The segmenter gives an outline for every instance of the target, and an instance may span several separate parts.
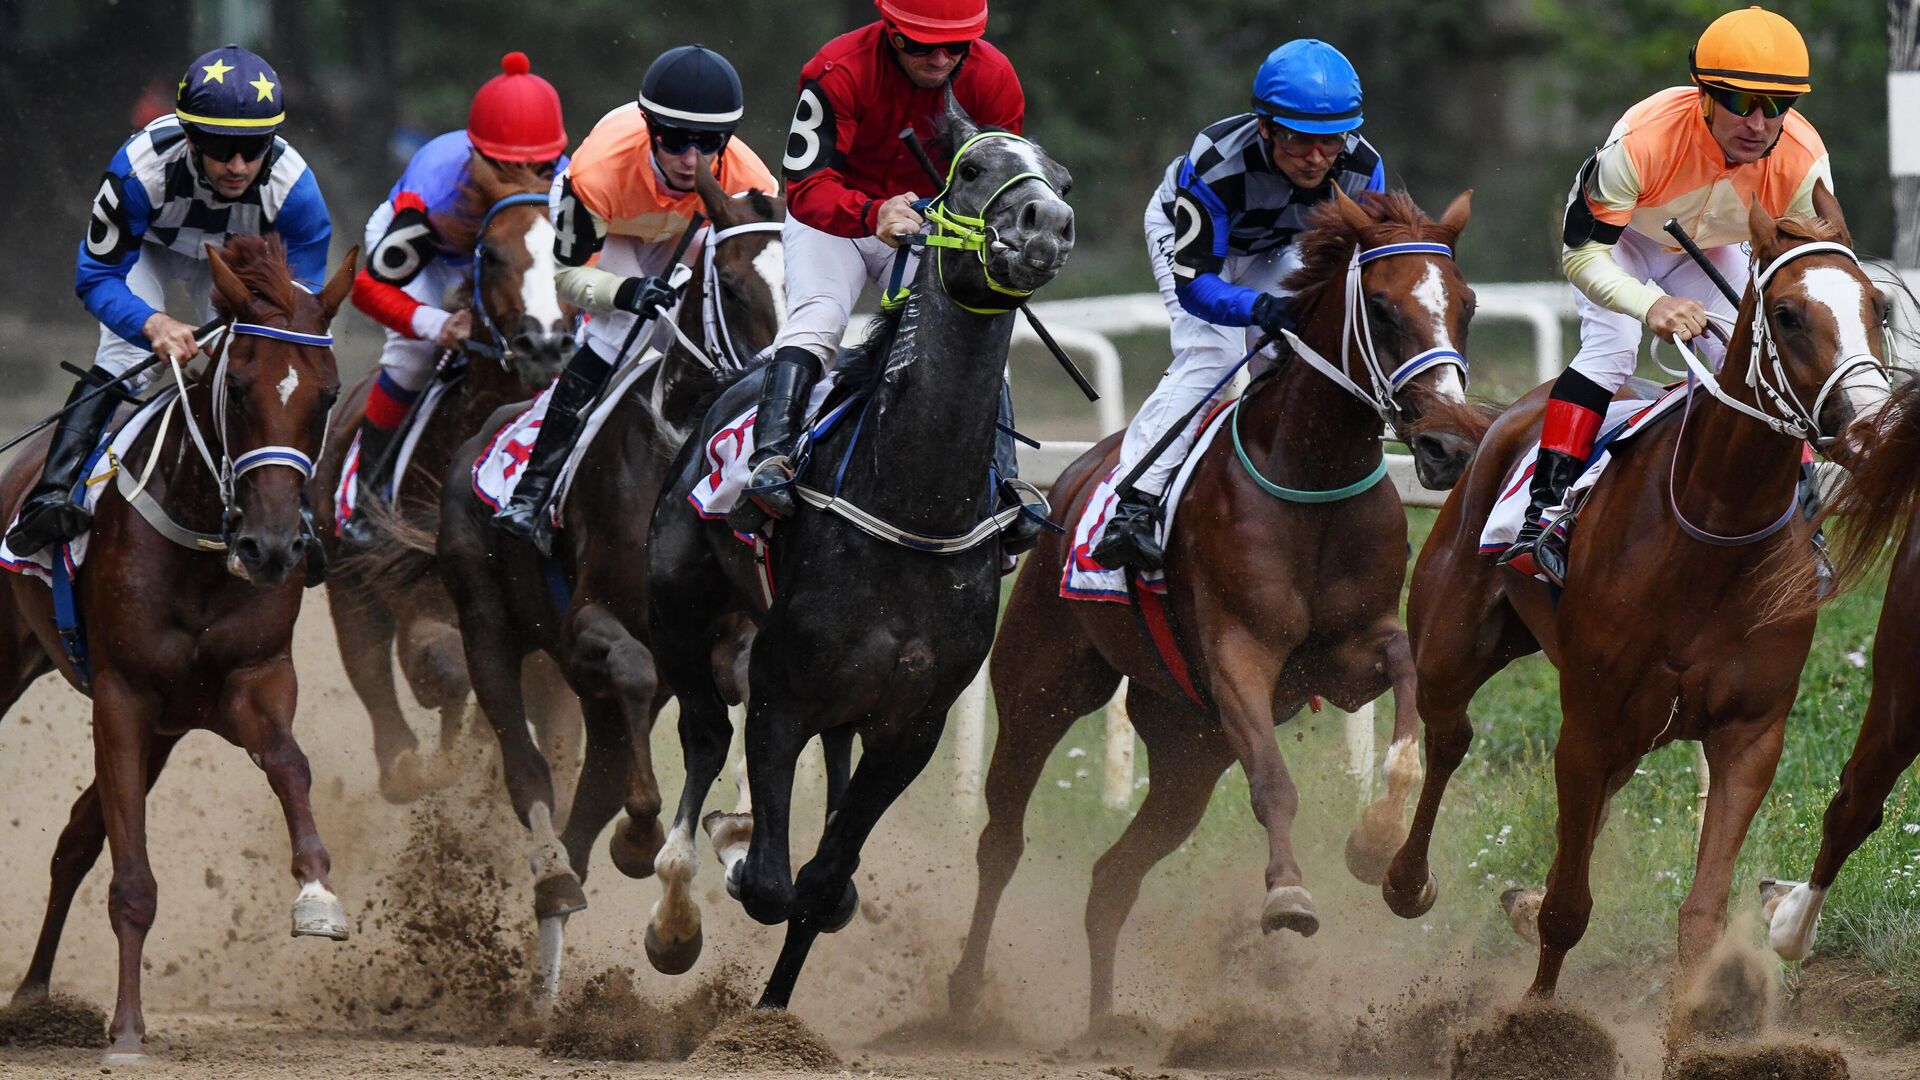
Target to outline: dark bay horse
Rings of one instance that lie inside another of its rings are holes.
[[[739,818],[722,818],[710,834],[725,865],[728,890],[757,922],[787,924],[786,941],[759,1004],[784,1008],[816,935],[843,927],[858,905],[853,879],[863,844],[884,812],[922,770],[937,746],[950,706],[978,669],[992,640],[999,592],[994,496],[987,473],[1015,305],[1061,270],[1074,242],[1068,173],[1025,138],[979,130],[947,95],[945,138],[956,149],[947,187],[929,214],[938,223],[908,300],[840,369],[843,383],[868,394],[859,419],[841,423],[811,449],[818,468],[806,482],[837,490],[836,513],[817,509],[818,489],[800,489],[809,508],[776,526],[771,547],[772,603],[764,604],[752,550],[723,525],[695,517],[686,500],[706,469],[699,452],[709,438],[758,400],[762,380],[755,373],[725,390],[685,449],[655,511],[648,555],[652,641],[664,680],[679,696],[687,778],[661,861],[674,867],[661,908],[685,915],[693,866],[693,835],[707,791],[721,769],[731,730],[720,683],[732,677],[716,659],[746,617],[759,624],[748,662],[747,773],[752,805],[749,846],[741,853]],[[827,748],[829,819],[817,852],[795,877],[789,861],[789,811],[797,754],[817,734]],[[850,778],[844,772],[856,732],[864,751]],[[901,530],[920,536],[921,549],[900,546]]]
[[[1013,589],[990,665],[1000,727],[985,787],[990,818],[978,842],[979,890],[967,943],[949,986],[953,1007],[965,1012],[979,1000],[994,913],[1024,849],[1024,811],[1050,752],[1076,720],[1107,702],[1123,674],[1131,677],[1128,712],[1151,757],[1151,787],[1132,823],[1095,866],[1085,917],[1092,964],[1091,1016],[1097,1022],[1111,1011],[1114,956],[1119,934],[1147,872],[1197,827],[1222,771],[1237,759],[1248,776],[1253,810],[1270,836],[1262,929],[1314,934],[1319,921],[1292,850],[1291,825],[1299,800],[1272,731],[1318,694],[1349,710],[1395,690],[1395,738],[1386,760],[1387,792],[1353,829],[1346,861],[1360,879],[1377,884],[1404,831],[1405,803],[1420,774],[1411,653],[1397,611],[1406,562],[1406,516],[1392,483],[1354,484],[1384,468],[1381,441],[1388,417],[1414,442],[1422,481],[1444,488],[1461,472],[1487,419],[1464,404],[1463,355],[1474,298],[1450,254],[1469,217],[1469,195],[1460,195],[1439,222],[1429,221],[1405,195],[1364,197],[1358,205],[1337,191],[1298,243],[1304,265],[1290,279],[1306,345],[1323,357],[1346,357],[1343,344],[1358,343],[1344,373],[1356,387],[1373,381],[1362,354],[1376,355],[1375,371],[1410,371],[1382,401],[1358,396],[1297,358],[1253,382],[1239,404],[1240,456],[1223,432],[1196,467],[1168,552],[1168,615],[1189,643],[1186,659],[1211,708],[1199,704],[1168,674],[1135,613],[1126,605],[1069,601],[1059,596],[1062,572],[1091,489],[1114,468],[1119,436],[1098,444],[1065,472],[1053,489],[1068,508],[1066,535],[1045,540]],[[1432,432],[1442,418],[1467,421],[1471,435],[1444,437]],[[1356,293],[1368,304],[1367,330],[1353,318]]]
[[[483,447],[522,407],[502,408],[456,452],[444,485],[437,571],[454,602],[476,695],[501,747],[505,780],[516,814],[531,832],[536,914],[540,922],[542,993],[557,987],[564,919],[587,905],[582,886],[594,841],[623,805],[628,813],[609,844],[612,861],[628,877],[649,876],[662,842],[659,793],[649,748],[654,716],[670,695],[660,686],[647,645],[645,559],[651,510],[702,393],[714,380],[708,365],[743,363],[772,343],[785,302],[778,233],[786,211],[780,198],[757,192],[732,198],[703,170],[695,178],[710,224],[705,240],[690,257],[701,266],[679,307],[680,344],[636,379],[580,462],[551,563],[532,546],[493,527],[492,509],[473,493],[470,466]],[[552,658],[579,699],[586,725],[585,763],[563,828],[557,829],[550,764],[530,737],[521,662],[536,651]],[[687,342],[702,341],[697,358]]]
[[[555,296],[552,228],[545,212],[549,181],[524,166],[495,166],[476,153],[457,211],[435,224],[448,250],[473,257],[482,287],[479,296],[465,285],[465,303],[475,315],[462,369],[431,413],[423,417],[406,474],[397,478],[397,501],[383,513],[361,506],[377,523],[394,514],[428,537],[439,531],[440,483],[457,447],[502,405],[527,399],[552,382],[565,358],[572,315]],[[461,730],[471,692],[451,601],[438,579],[417,562],[431,558],[387,534],[372,546],[337,545],[327,595],[345,671],[372,721],[381,792],[390,802],[407,802],[453,778],[446,754]],[[323,492],[335,491],[377,370],[348,391],[335,417],[315,485]],[[433,767],[422,764],[418,740],[402,715],[392,673],[396,646],[400,668],[418,702],[441,713],[440,757]],[[539,721],[564,731],[572,729],[571,700],[549,664],[540,664],[541,677],[549,680]],[[333,544],[333,499],[328,497],[321,534]]]
[[[1556,852],[1538,916],[1539,961],[1530,996],[1552,996],[1566,955],[1582,936],[1591,910],[1590,859],[1610,801],[1645,754],[1677,738],[1702,742],[1711,777],[1692,887],[1678,917],[1678,957],[1684,981],[1724,931],[1732,872],[1749,824],[1770,786],[1814,626],[1810,610],[1770,619],[1769,568],[1812,558],[1809,526],[1796,509],[1795,491],[1804,440],[1814,439],[1842,464],[1857,450],[1865,421],[1887,397],[1879,323],[1885,302],[1853,258],[1839,207],[1822,184],[1813,195],[1818,219],[1775,219],[1756,206],[1749,213],[1755,268],[1716,385],[1695,381],[1680,418],[1645,431],[1623,446],[1584,508],[1571,550],[1570,581],[1556,603],[1547,585],[1496,565],[1477,549],[1483,525],[1518,457],[1537,437],[1546,388],[1529,393],[1498,420],[1441,512],[1415,567],[1408,608],[1429,761],[1411,832],[1390,867],[1382,892],[1393,911],[1409,919],[1427,912],[1438,894],[1427,857],[1440,800],[1472,737],[1466,707],[1477,689],[1513,659],[1542,649],[1559,670],[1562,717],[1555,757],[1558,821]],[[1684,1010],[1674,1010],[1674,1046],[1686,1036]]]
[[[293,285],[279,238],[235,237],[210,256],[217,312],[233,321],[216,346],[213,370],[187,387],[184,408],[151,423],[122,461],[93,518],[89,555],[75,582],[76,604],[89,630],[95,779],[77,799],[51,859],[52,888],[36,951],[15,1000],[45,995],[63,926],[75,893],[106,840],[114,866],[107,907],[119,947],[119,976],[108,1063],[144,1061],[140,988],[142,947],[157,910],[156,886],[146,851],[145,798],[179,739],[192,729],[209,730],[244,749],[265,774],[286,815],[299,894],[293,908],[293,934],[345,939],[345,909],[328,886],[330,861],[310,813],[308,763],[292,732],[298,683],[289,650],[303,589],[295,569],[312,558],[304,494],[339,387],[327,326],[350,288],[356,254],[352,252],[317,297]],[[78,688],[88,681],[62,647],[47,586],[15,573],[0,609],[0,667],[13,673],[3,696],[7,707],[38,677],[56,669]],[[40,469],[44,440],[12,462],[0,479],[0,500],[15,509]]]

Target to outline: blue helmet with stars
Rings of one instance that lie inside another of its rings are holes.
[[[202,55],[188,67],[177,88],[175,114],[185,126],[212,134],[238,136],[271,134],[284,122],[283,89],[280,78],[269,63],[249,50],[231,44]]]

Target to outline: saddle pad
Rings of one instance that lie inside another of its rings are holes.
[[[502,427],[476,458],[472,471],[473,491],[486,505],[497,510],[511,498],[524,468],[531,455],[554,388],[551,384],[532,399],[527,408]],[[577,466],[610,416],[632,386],[663,355],[657,350],[650,350],[622,372],[593,407],[559,473],[549,511],[554,526],[559,526]]]
[[[721,427],[708,439],[702,453],[708,474],[690,491],[689,501],[702,519],[723,519],[745,489],[750,474],[749,461],[755,448],[757,404]],[[835,372],[828,372],[812,389],[807,408],[809,437],[828,428],[859,401],[854,398],[846,399],[824,416],[819,412],[836,384]]]
[[[1131,604],[1124,570],[1109,570],[1092,561],[1090,551],[1097,545],[1117,503],[1118,465],[1093,487],[1087,507],[1078,520],[1058,594],[1067,599]],[[1164,550],[1169,540],[1177,510],[1197,464],[1240,402],[1237,398],[1218,408],[1206,423],[1170,485],[1164,501],[1166,508],[1156,534]],[[1140,588],[1164,594],[1167,585],[1163,571],[1141,572],[1137,578]]]
[[[123,456],[133,445],[154,417],[158,415],[177,394],[177,390],[167,389],[158,394],[116,428],[110,426],[90,461],[82,506],[91,514],[117,471]],[[0,542],[0,568],[50,581],[55,554],[64,560],[69,577],[74,576],[84,562],[88,546],[89,534],[84,533],[65,544],[51,546],[30,557],[15,554],[4,542]],[[9,533],[18,518],[17,508],[6,524]]]
[[[414,452],[436,409],[440,405],[453,384],[443,379],[436,379],[425,392],[425,397],[414,412],[395,454],[383,499],[390,504],[397,498],[399,484],[409,469]],[[336,535],[352,516],[357,494],[357,476],[360,466],[361,437],[357,429],[344,460],[341,478],[335,494],[335,511]]]
[[[1617,400],[1610,404],[1587,469],[1571,485],[1566,495],[1567,504],[1576,507],[1575,516],[1563,519],[1557,527],[1564,533],[1570,531],[1588,492],[1593,488],[1611,461],[1611,449],[1647,429],[1686,401],[1685,384],[1670,389],[1657,400]],[[1535,468],[1540,445],[1536,440],[1519,459],[1507,477],[1481,534],[1479,549],[1482,554],[1495,554],[1505,551],[1519,531],[1530,502],[1530,481]]]

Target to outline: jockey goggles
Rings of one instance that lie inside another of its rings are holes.
[[[1799,95],[1795,94],[1769,94],[1702,83],[1702,90],[1715,102],[1735,115],[1742,117],[1750,116],[1757,107],[1767,119],[1780,117],[1793,106]]]
[[[214,134],[189,128],[188,137],[196,151],[219,162],[227,162],[238,156],[249,162],[258,161],[271,147],[275,137],[272,133],[245,135]]]
[[[1325,134],[1314,134],[1297,131],[1275,124],[1273,128],[1273,140],[1282,152],[1292,158],[1307,158],[1316,148],[1327,158],[1336,157],[1347,149],[1347,133]]]
[[[670,155],[680,155],[690,147],[696,148],[704,155],[718,154],[731,136],[730,131],[708,131],[667,127],[653,128],[653,137],[660,148]]]
[[[905,54],[916,57],[925,57],[936,51],[944,51],[953,56],[963,58],[967,55],[972,45],[972,41],[961,41],[938,43],[924,43],[908,37],[897,28],[889,25],[888,29],[889,39],[894,46]]]

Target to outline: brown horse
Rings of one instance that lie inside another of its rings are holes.
[[[301,889],[294,905],[293,934],[346,938],[345,913],[328,886],[329,858],[311,817],[308,762],[291,732],[298,684],[289,651],[303,585],[291,572],[316,553],[305,517],[305,485],[340,387],[326,327],[350,288],[356,254],[351,254],[317,297],[293,285],[279,238],[234,237],[220,253],[209,250],[217,311],[234,322],[215,351],[218,367],[186,389],[185,408],[152,423],[121,462],[119,482],[103,494],[93,520],[89,555],[75,583],[78,610],[90,629],[95,779],[76,801],[51,860],[52,891],[35,953],[15,1000],[45,995],[63,926],[75,892],[107,840],[114,865],[107,906],[119,948],[119,976],[108,1063],[142,1060],[144,1028],[140,994],[141,954],[158,902],[146,848],[145,797],[179,739],[191,729],[210,730],[239,746],[263,769],[285,812],[292,844],[292,872]],[[8,708],[34,680],[56,668],[77,688],[88,681],[63,648],[48,587],[12,574],[7,604],[0,605],[0,668],[14,673],[3,696]],[[15,508],[39,472],[42,443],[0,475],[0,500]],[[145,479],[131,504],[120,493],[135,474]]]
[[[1023,851],[1023,814],[1050,752],[1075,721],[1108,700],[1122,675],[1131,677],[1127,708],[1151,759],[1151,787],[1132,823],[1095,866],[1085,917],[1092,963],[1091,1018],[1110,1012],[1116,940],[1147,872],[1196,828],[1220,774],[1237,759],[1248,777],[1253,810],[1270,838],[1262,929],[1314,934],[1319,923],[1290,839],[1298,798],[1272,731],[1317,695],[1354,710],[1393,688],[1396,698],[1395,739],[1386,759],[1387,794],[1367,811],[1349,839],[1347,862],[1362,880],[1377,882],[1402,835],[1406,798],[1419,777],[1411,654],[1397,611],[1407,554],[1405,512],[1391,482],[1361,488],[1353,482],[1385,468],[1380,440],[1388,418],[1412,437],[1423,482],[1444,487],[1457,477],[1487,419],[1462,402],[1463,372],[1443,363],[1380,382],[1380,400],[1360,397],[1298,357],[1252,383],[1239,405],[1240,456],[1223,432],[1197,466],[1168,549],[1167,608],[1206,706],[1171,679],[1133,612],[1121,605],[1063,600],[1059,594],[1064,561],[1093,486],[1114,467],[1118,437],[1097,445],[1064,473],[1054,490],[1070,510],[1066,536],[1043,543],[1017,581],[992,652],[990,672],[1001,725],[985,787],[990,817],[978,843],[979,887],[970,935],[949,985],[954,1008],[970,1009],[980,996],[987,946],[997,905]],[[1343,373],[1356,386],[1373,381],[1362,354],[1378,354],[1374,373],[1420,368],[1417,357],[1464,348],[1474,297],[1449,254],[1469,219],[1469,195],[1461,196],[1433,223],[1404,195],[1364,197],[1358,205],[1336,189],[1336,199],[1314,215],[1315,228],[1296,239],[1304,264],[1291,280],[1305,344],[1323,357],[1354,355]],[[1435,433],[1440,417],[1466,420],[1471,437]],[[1351,303],[1363,295],[1370,333],[1352,317]]]
[[[540,921],[542,992],[549,998],[557,985],[565,917],[587,906],[582,888],[594,840],[624,804],[628,817],[612,836],[610,855],[628,877],[648,877],[664,838],[650,744],[654,716],[667,699],[647,646],[645,558],[651,510],[703,390],[712,384],[709,365],[742,363],[772,343],[783,306],[778,227],[786,215],[781,199],[758,192],[730,198],[708,173],[698,171],[697,186],[710,221],[709,239],[687,255],[702,267],[678,308],[682,342],[636,379],[580,461],[551,563],[530,545],[493,527],[492,510],[472,489],[470,465],[496,432],[522,410],[502,408],[457,453],[446,478],[437,569],[455,604],[475,693],[500,743],[505,780],[516,813],[531,832],[536,914]],[[586,759],[564,827],[557,829],[550,765],[529,736],[521,660],[537,652],[551,656],[580,700],[586,727]],[[703,338],[700,359],[685,344]]]
[[[1893,559],[1873,648],[1876,660],[1871,694],[1863,724],[1823,822],[1822,844],[1807,882],[1762,881],[1771,945],[1785,960],[1803,960],[1812,948],[1823,903],[1844,862],[1882,823],[1884,802],[1899,778],[1920,754],[1920,672],[1905,662],[1920,649],[1920,513],[1920,382],[1910,382],[1894,393],[1875,419],[1874,432],[1849,475],[1832,494],[1822,517],[1836,528],[1836,581],[1828,596],[1837,596],[1882,563],[1890,539],[1903,532]],[[1806,582],[1793,582],[1795,596],[1807,596]]]
[[[1818,219],[1775,219],[1755,205],[1749,215],[1756,274],[1742,305],[1717,384],[1691,396],[1679,420],[1652,427],[1622,446],[1583,510],[1572,549],[1569,582],[1556,602],[1547,585],[1498,566],[1477,550],[1482,527],[1517,459],[1537,437],[1547,388],[1532,391],[1499,419],[1444,507],[1416,564],[1408,608],[1429,766],[1409,838],[1390,866],[1382,892],[1393,911],[1411,919],[1429,910],[1438,892],[1427,859],[1440,798],[1472,739],[1466,707],[1477,689],[1513,659],[1541,649],[1560,670],[1562,720],[1554,759],[1558,806],[1557,849],[1538,916],[1539,961],[1530,996],[1553,995],[1566,954],[1582,936],[1592,907],[1588,864],[1609,803],[1645,754],[1677,738],[1702,741],[1711,776],[1693,883],[1678,918],[1678,958],[1685,978],[1723,933],[1734,860],[1772,779],[1815,622],[1810,612],[1769,620],[1768,562],[1811,559],[1810,528],[1794,506],[1803,439],[1814,438],[1842,463],[1856,450],[1862,422],[1886,399],[1879,325],[1884,301],[1853,258],[1839,207],[1822,184],[1813,196]]]
[[[551,382],[564,361],[572,313],[564,308],[556,322],[529,311],[530,306],[555,307],[552,238],[544,197],[550,182],[524,166],[495,166],[476,153],[458,208],[435,225],[448,251],[480,262],[482,296],[462,287],[474,317],[463,366],[423,424],[393,506],[370,510],[377,524],[397,516],[407,527],[432,537],[439,530],[439,486],[456,449],[501,405],[528,399]],[[446,755],[460,733],[471,689],[451,601],[430,570],[430,557],[389,536],[373,546],[338,546],[327,595],[344,667],[372,722],[381,793],[391,802],[407,802],[454,777]],[[335,491],[377,371],[349,391],[331,426],[328,451],[316,475],[320,491]],[[441,713],[438,767],[422,766],[417,739],[401,712],[392,674],[396,644],[400,668],[418,702]],[[542,662],[530,673],[542,681],[540,723],[550,744],[577,727],[571,699],[550,664]],[[334,543],[333,500],[327,497],[323,537]]]

